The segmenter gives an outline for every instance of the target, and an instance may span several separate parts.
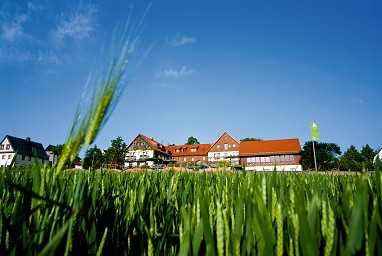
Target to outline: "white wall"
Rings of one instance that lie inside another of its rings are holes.
[[[239,155],[239,151],[223,151],[219,152],[209,152],[208,155],[208,161],[211,162],[218,162],[224,160],[228,160],[230,159],[225,157],[230,156],[237,156]],[[239,161],[238,158],[236,159],[232,159],[232,163],[233,162]],[[218,157],[216,160],[215,155],[216,153]],[[226,154],[228,155],[225,155]]]
[[[125,160],[127,160],[132,159],[128,157],[131,156],[135,157],[133,159],[137,160],[141,158],[140,156],[143,155],[147,155],[148,158],[150,158],[154,156],[154,150],[129,150],[126,156]],[[137,167],[137,162],[129,163],[130,162],[125,162],[125,167],[128,167],[131,163],[133,167]],[[154,164],[152,161],[147,161],[148,165],[151,166]],[[144,163],[140,163],[141,166]]]
[[[379,157],[382,162],[382,149],[381,149],[378,154],[374,157],[373,162],[374,164],[376,161],[377,157]]]
[[[302,166],[300,165],[276,165],[276,172],[277,171],[302,171]],[[251,166],[249,167],[245,167],[246,170],[253,171],[273,171],[275,167],[275,166]]]
[[[15,161],[15,166],[20,166],[31,165],[35,164],[35,160],[34,157],[25,156],[23,161],[23,156],[21,155],[17,155]],[[15,153],[0,153],[0,166],[8,166],[11,164],[12,160],[15,155]],[[44,163],[42,159],[38,159],[39,164],[45,164],[49,162],[46,160],[45,159]],[[5,159],[1,159],[3,158],[3,155],[5,155]],[[10,155],[10,160],[9,158]]]
[[[0,153],[0,166],[6,166],[10,165],[15,154],[13,153]],[[2,158],[4,157],[5,159]]]
[[[53,155],[55,154],[51,151],[46,151],[47,156],[49,157],[49,161],[54,163],[56,163],[57,159],[57,155]],[[54,159],[54,162],[53,161]]]

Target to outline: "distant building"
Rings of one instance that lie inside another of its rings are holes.
[[[186,164],[190,162],[195,163],[204,163],[208,162],[208,152],[211,147],[211,144],[193,144],[191,145],[185,145],[167,146],[167,148],[171,153],[172,159],[177,162],[175,163],[178,165],[182,165]]]
[[[57,154],[56,156],[53,151],[54,151],[55,147],[56,146],[50,145],[49,146],[45,148],[45,151],[49,159],[48,159],[51,165],[54,165],[52,164],[56,163],[57,158]]]
[[[377,157],[379,157],[379,158],[382,162],[382,149],[381,149],[378,154],[374,157],[373,162],[374,164],[376,161]]]
[[[41,143],[35,142],[28,137],[25,139],[23,139],[7,135],[0,143],[0,167],[11,165],[13,159],[13,166],[18,166],[33,165],[35,162],[35,156],[37,157],[37,161],[41,164],[44,164],[48,162],[48,157]]]
[[[225,160],[230,162],[231,166],[235,166],[240,165],[247,170],[262,171],[273,171],[275,167],[277,171],[302,171],[301,160],[301,146],[298,138],[289,139],[254,141],[238,141],[226,132],[225,132],[212,144],[173,145],[167,147],[158,142],[153,139],[140,134],[133,140],[127,148],[126,162],[124,167],[139,167],[143,165],[151,166],[158,163],[166,164],[170,162],[174,162],[178,165],[184,165],[189,163],[198,164],[204,164],[212,166],[216,165],[221,161]]]
[[[78,161],[74,162],[73,161],[74,169],[82,170],[83,168],[82,162]]]
[[[277,171],[302,171],[302,168],[300,164],[301,156],[300,154],[301,150],[301,146],[298,138],[292,139],[271,140],[255,141],[242,141],[240,145],[240,150],[239,154],[242,166],[247,170],[264,171],[273,171],[275,167]]]
[[[139,167],[143,165],[151,166],[155,164],[166,164],[172,161],[171,156],[171,152],[167,150],[167,148],[162,144],[156,141],[152,138],[147,137],[141,134],[139,134],[129,145],[127,148],[127,151],[125,167],[131,168],[135,167]]]
[[[208,157],[208,161],[211,163],[219,162],[223,160],[229,160],[233,166],[239,164],[239,155],[240,141],[239,141],[235,139],[230,135],[226,132],[224,132],[214,144],[213,143],[210,149],[209,148]]]

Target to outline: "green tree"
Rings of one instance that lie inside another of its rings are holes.
[[[230,165],[230,161],[228,160],[221,160],[220,162],[219,160],[218,166],[219,168],[223,168],[224,170],[228,168]]]
[[[315,146],[317,165],[318,170],[329,170],[334,168],[338,168],[339,163],[338,160],[338,156],[342,154],[340,148],[336,143],[331,143],[315,142]],[[301,162],[303,169],[307,170],[315,168],[314,162],[314,158],[312,141],[306,141],[301,152]]]
[[[65,145],[66,144],[57,144],[57,145],[53,147],[52,151],[54,155],[57,155],[57,158],[58,160],[62,152]],[[73,168],[74,166],[75,165],[68,160],[65,164],[67,168]],[[74,162],[80,162],[81,160],[81,159],[77,153],[76,159],[75,157]]]
[[[56,144],[58,145],[54,146],[52,150],[53,154],[58,156],[61,155],[62,149],[63,151],[64,144]]]
[[[117,138],[111,141],[111,147],[108,148],[105,153],[105,158],[107,162],[107,163],[114,164],[118,165],[121,169],[124,166],[127,147],[126,143],[123,140],[119,135]]]
[[[83,162],[83,168],[86,169],[91,168],[94,170],[99,169],[104,161],[103,158],[102,150],[95,145],[93,146],[95,147],[89,148],[86,150],[85,155]]]
[[[373,162],[374,158],[377,153],[377,151],[372,149],[367,143],[366,145],[362,147],[361,153],[363,160],[363,161],[365,164],[366,171],[372,171],[373,169]]]
[[[241,141],[262,141],[262,139],[258,138],[256,138],[252,137],[254,138],[248,137],[241,139]]]
[[[201,144],[199,142],[195,137],[191,136],[190,136],[187,141],[186,145],[199,144]]]
[[[340,160],[340,167],[341,171],[356,171],[360,172],[362,170],[362,166],[363,158],[360,152],[352,145],[347,151],[346,150]]]

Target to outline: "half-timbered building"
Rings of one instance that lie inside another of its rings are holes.
[[[138,167],[144,165],[151,166],[155,164],[164,164],[168,163],[172,161],[171,156],[171,152],[167,150],[167,148],[162,144],[156,141],[152,138],[147,137],[141,134],[139,134],[129,145],[127,148],[127,151],[125,167],[129,168]]]

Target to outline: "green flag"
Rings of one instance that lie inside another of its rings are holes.
[[[319,139],[319,131],[318,124],[314,122],[312,122],[310,123],[312,135],[312,140],[315,141]]]

